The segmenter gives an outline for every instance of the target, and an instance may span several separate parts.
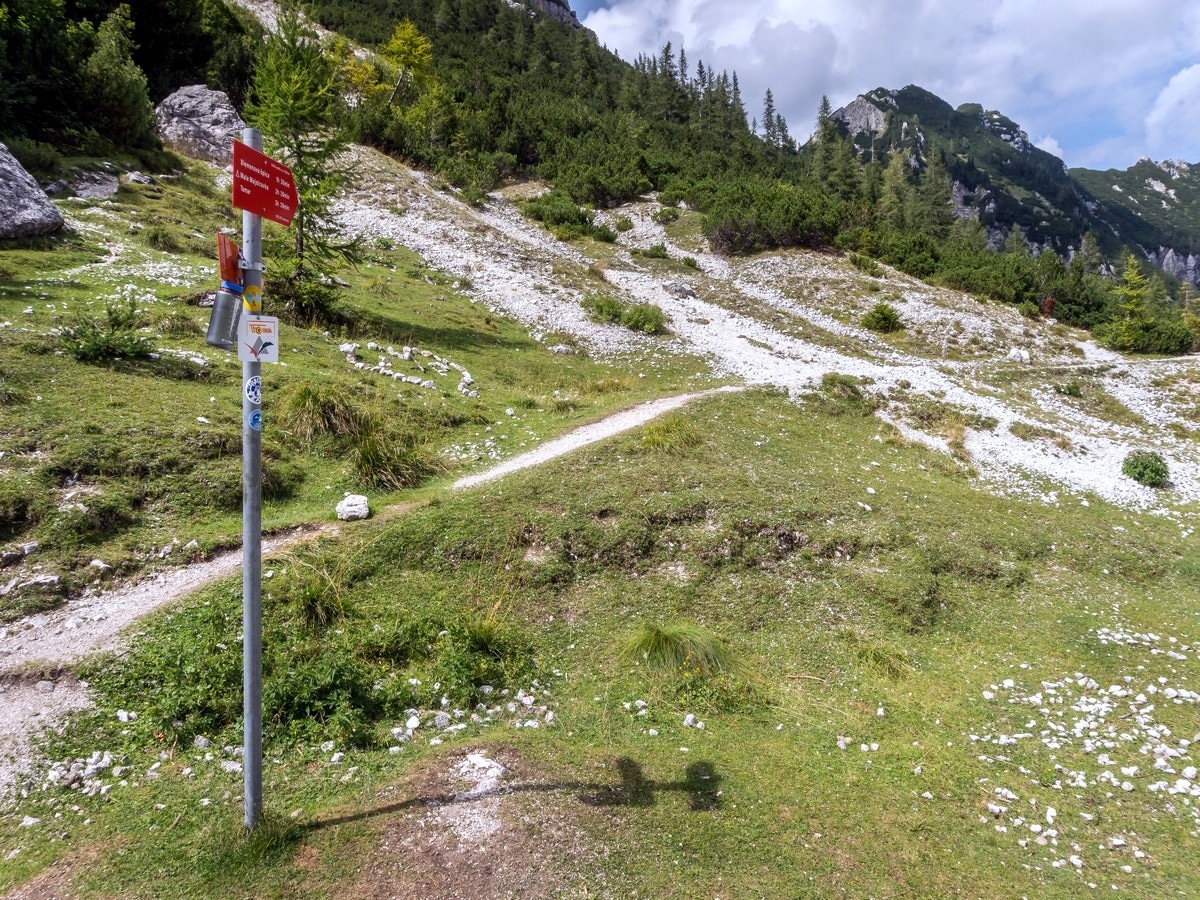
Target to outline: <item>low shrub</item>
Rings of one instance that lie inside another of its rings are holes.
[[[861,271],[873,277],[881,277],[883,272],[876,260],[857,252],[852,252],[849,256],[850,262]]]
[[[1039,320],[1041,313],[1039,306],[1031,301],[1027,300],[1020,303],[1018,307],[1018,311],[1022,317],[1031,320]]]
[[[626,306],[614,297],[602,294],[587,295],[581,302],[581,306],[587,311],[590,320],[599,323],[620,323]]]
[[[693,256],[685,256],[681,261],[684,266],[693,269],[699,269],[699,263]]]
[[[897,332],[905,328],[902,318],[894,306],[885,302],[879,302],[861,320],[862,326],[870,330],[880,333],[892,333]]]
[[[661,308],[654,304],[648,303],[642,303],[626,307],[621,314],[620,323],[633,330],[652,335],[662,334],[666,329],[666,317]]]
[[[675,208],[667,206],[660,209],[653,213],[652,217],[654,221],[665,226],[678,220],[680,216],[679,210]]]
[[[627,232],[633,229],[634,224],[628,216],[622,216],[618,218],[615,226],[617,231],[622,233]]]
[[[1152,451],[1132,451],[1124,460],[1122,466],[1123,473],[1139,483],[1143,485],[1156,488],[1165,486],[1169,478],[1169,467],[1161,455]]]
[[[664,244],[659,243],[653,245],[648,248],[641,250],[640,255],[647,258],[660,259],[668,259],[669,255]]]
[[[60,340],[63,349],[76,359],[82,361],[97,361],[107,359],[118,359],[149,358],[153,348],[149,341],[138,331],[141,323],[139,314],[133,300],[122,302],[113,300],[106,304],[104,317],[97,319],[82,319],[62,330]]]
[[[1105,323],[1095,328],[1093,334],[1098,341],[1110,349],[1123,352],[1168,355],[1179,355],[1191,352],[1196,338],[1182,321],[1164,319],[1155,321],[1143,322],[1121,320]]]
[[[6,141],[6,145],[12,154],[21,164],[28,171],[35,174],[48,175],[56,173],[60,168],[62,160],[58,151],[53,145],[35,140],[23,138],[11,138]]]
[[[594,213],[581,207],[568,195],[561,191],[555,190],[527,202],[524,209],[527,215],[540,222],[560,240],[568,241],[585,236],[590,236],[602,241],[609,242],[615,241],[617,232],[607,226],[594,224]]]
[[[1081,383],[1077,380],[1072,380],[1063,384],[1054,386],[1055,392],[1061,395],[1077,398],[1083,397],[1083,388]]]

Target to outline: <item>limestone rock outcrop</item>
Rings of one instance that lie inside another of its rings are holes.
[[[64,219],[60,211],[48,198],[45,192],[12,154],[4,144],[0,143],[0,237],[5,239],[44,235],[62,228]]]
[[[156,109],[157,132],[164,144],[171,149],[184,155],[222,166],[230,165],[232,157],[232,140],[240,136],[245,124],[225,93],[212,90],[203,85],[189,85],[181,88],[163,100]]]

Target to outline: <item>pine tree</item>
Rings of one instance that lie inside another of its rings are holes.
[[[333,61],[323,53],[315,34],[302,24],[297,5],[287,2],[280,12],[277,31],[268,37],[255,77],[253,99],[247,110],[249,121],[263,133],[267,152],[291,167],[301,201],[292,224],[293,238],[290,253],[284,244],[275,245],[290,271],[268,287],[283,296],[289,311],[301,319],[315,320],[327,313],[328,296],[317,287],[339,260],[353,259],[358,245],[340,240],[333,209],[334,194],[345,183],[348,173],[337,160],[348,146],[348,136],[339,123],[338,71]]]
[[[815,166],[817,177],[828,184],[832,177],[835,166],[836,147],[839,137],[837,124],[832,115],[831,105],[827,96],[822,95],[818,111],[814,139],[816,143],[816,157]]]
[[[830,179],[831,186],[840,198],[847,201],[856,199],[862,194],[862,169],[849,141],[845,140],[838,140],[836,150],[834,154]]]
[[[942,161],[940,152],[931,149],[925,171],[915,196],[913,225],[925,233],[940,241],[945,240],[955,219],[951,207],[952,193],[949,175]]]
[[[134,44],[131,37],[133,26],[129,5],[121,4],[105,19],[96,33],[96,47],[83,66],[81,72],[81,93],[85,101],[82,108],[89,124],[105,137],[124,147],[154,147],[157,143],[154,126],[154,111],[149,98],[147,77],[132,59]]]
[[[881,224],[899,230],[904,230],[908,226],[912,192],[909,176],[911,169],[903,153],[895,152],[891,157],[883,173],[878,213]]]
[[[777,146],[777,135],[776,112],[772,91],[769,87],[765,93],[762,121],[763,133],[763,138],[769,145]]]

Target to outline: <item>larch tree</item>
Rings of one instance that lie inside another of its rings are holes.
[[[252,100],[247,109],[248,120],[263,133],[265,150],[292,169],[300,202],[292,224],[292,241],[270,241],[278,256],[274,264],[290,271],[272,277],[267,289],[281,296],[287,310],[301,320],[316,321],[328,316],[331,299],[327,277],[339,262],[354,260],[358,244],[342,239],[332,206],[337,192],[345,183],[349,174],[342,157],[348,146],[348,136],[339,123],[341,99],[338,90],[340,74],[334,61],[324,53],[314,33],[303,24],[296,4],[286,3],[280,13],[277,31],[268,37],[255,75]]]

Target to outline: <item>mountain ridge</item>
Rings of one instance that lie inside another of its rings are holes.
[[[956,216],[977,219],[987,228],[991,244],[997,248],[1015,227],[1038,252],[1049,248],[1068,258],[1078,251],[1086,234],[1091,232],[1110,255],[1122,246],[1135,245],[1141,255],[1176,278],[1200,284],[1200,166],[1185,162],[1140,160],[1126,171],[1069,168],[1059,157],[1035,145],[1012,118],[977,103],[963,103],[956,108],[923,87],[910,85],[897,90],[880,87],[866,92],[831,114],[865,163],[894,152],[908,152],[915,170],[923,170],[933,149],[939,152],[953,183]]]

